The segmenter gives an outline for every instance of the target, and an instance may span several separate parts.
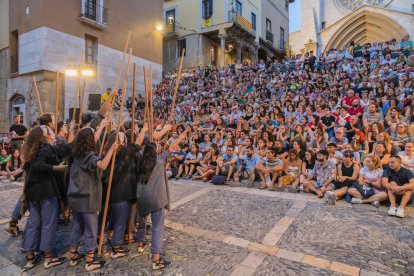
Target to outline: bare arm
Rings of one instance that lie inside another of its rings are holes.
[[[153,136],[154,140],[159,140],[170,131],[172,126],[170,124],[166,124],[162,130],[160,131],[155,132]]]
[[[105,156],[105,158],[97,163],[97,167],[102,170],[105,170],[109,164],[110,161],[113,156],[113,154],[118,147],[119,147],[119,143],[118,142],[114,142],[109,150]]]

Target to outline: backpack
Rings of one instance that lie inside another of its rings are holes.
[[[211,182],[213,183],[211,184],[218,185],[224,185],[224,184],[226,180],[226,176],[224,175],[214,175]]]

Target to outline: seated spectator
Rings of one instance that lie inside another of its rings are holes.
[[[336,165],[342,162],[343,156],[342,152],[338,150],[337,149],[337,145],[334,143],[328,143],[326,149],[329,155],[328,158],[329,161]]]
[[[255,173],[255,169],[256,165],[260,162],[260,158],[254,151],[253,146],[249,145],[243,153],[239,155],[239,160],[241,160],[241,165],[235,175],[235,178],[238,180],[244,178],[248,178],[248,183],[246,187],[251,188],[258,175],[258,174]]]
[[[303,185],[309,175],[311,175],[312,172],[316,163],[316,155],[314,150],[307,150],[305,154],[305,157],[302,163],[302,166],[300,178],[300,184]]]
[[[387,152],[391,153],[393,150],[393,148],[389,134],[385,132],[381,132],[377,137],[376,141],[373,145],[371,153],[373,154],[375,150],[377,142],[378,143],[382,143],[385,145]]]
[[[206,134],[205,136],[204,134],[204,141],[199,144],[199,151],[205,156],[209,151],[212,144],[211,140],[210,135]]]
[[[291,185],[289,188],[289,192],[295,193],[298,192],[298,189],[302,167],[302,162],[299,158],[299,154],[296,149],[291,149],[288,154],[288,158],[283,161],[283,171],[285,175],[280,177],[278,181],[278,186],[276,190],[280,192],[284,190],[285,187]]]
[[[195,180],[199,180],[200,179],[204,181],[205,182],[209,180],[215,175],[217,164],[217,162],[220,156],[220,152],[218,147],[216,144],[212,144],[210,148],[209,147],[209,151],[203,159],[200,164],[201,165],[197,167],[198,176],[195,176],[191,177]]]
[[[335,143],[338,149],[341,150],[345,144],[348,144],[348,140],[344,135],[344,129],[342,128],[336,128],[335,131],[335,136],[330,139],[329,142],[330,143]]]
[[[384,187],[381,181],[383,171],[381,163],[378,157],[374,156],[367,156],[364,163],[364,167],[360,170],[359,175],[358,183],[354,183],[352,187],[348,189],[348,194],[353,197],[350,203],[355,204],[370,203],[376,207],[380,207],[380,202],[387,200],[387,194],[384,190]]]
[[[391,216],[396,216],[401,218],[405,217],[404,210],[407,204],[411,199],[413,193],[414,187],[414,176],[413,172],[406,168],[402,167],[402,162],[400,156],[391,156],[389,167],[385,169],[382,178],[382,184],[387,190],[391,206],[387,214]],[[396,204],[399,203],[398,209]]]
[[[353,115],[352,117],[351,115],[350,121],[345,124],[344,129],[344,133],[345,133],[348,140],[348,141],[352,141],[353,138],[355,133],[361,131],[362,127],[362,125],[360,125],[359,120],[357,116]]]
[[[375,156],[379,158],[381,163],[383,167],[389,164],[389,159],[391,155],[387,150],[384,143],[382,142],[377,142],[374,149],[373,156]]]
[[[342,152],[340,153],[344,154],[347,150],[348,151],[352,152],[353,156],[353,162],[357,164],[361,164],[361,156],[359,152],[357,151],[355,151],[353,144],[348,144],[346,145],[345,145]]]
[[[398,153],[398,155],[401,159],[402,163],[402,166],[414,172],[414,143],[412,142],[407,142],[405,145],[405,150]]]
[[[363,131],[359,131],[355,132],[352,142],[353,148],[354,148],[356,152],[358,152],[360,156],[361,161],[362,163],[365,157],[368,153],[369,147],[368,142],[366,139],[366,137]]]
[[[24,163],[21,157],[20,152],[17,148],[11,156],[8,161],[6,165],[6,170],[8,174],[10,177],[10,181],[20,181],[20,179],[23,175],[23,165]]]
[[[177,145],[173,153],[172,151],[171,154],[168,160],[168,162],[166,166],[166,169],[170,168],[172,172],[172,177],[174,177],[178,180],[182,174],[184,170],[184,162],[186,155],[182,150],[184,146],[184,145],[181,144]]]
[[[333,184],[328,186],[325,195],[330,205],[335,205],[337,200],[343,198],[347,193],[350,186],[358,179],[360,168],[358,163],[353,162],[353,152],[349,151],[345,151],[343,155],[343,162],[337,166],[337,180]]]
[[[369,124],[378,123],[384,124],[384,117],[382,113],[378,111],[377,105],[375,103],[371,103],[368,107],[368,112],[364,112],[363,117],[363,123],[365,128],[367,129],[369,128]]]
[[[184,163],[184,179],[190,179],[198,166],[200,165],[200,162],[202,158],[202,154],[199,150],[199,145],[197,144],[193,144],[190,151],[186,156]]]
[[[227,153],[224,154],[217,160],[216,175],[222,174],[226,174],[227,176],[225,184],[228,185],[235,172],[238,170],[239,164],[239,160],[236,153],[235,154],[235,149],[233,145],[228,145],[227,148]]]
[[[396,131],[391,134],[390,137],[391,142],[393,146],[394,147],[400,150],[403,150],[407,142],[413,142],[414,140],[414,136],[413,138],[412,134],[408,133],[408,129],[407,125],[403,123],[400,123],[396,125]]]
[[[336,120],[335,116],[332,115],[331,110],[329,107],[325,107],[325,114],[326,115],[322,116],[321,121],[327,132],[329,136],[329,138],[332,138],[334,135],[334,129]]]
[[[337,114],[336,127],[344,127],[347,122],[349,122],[351,117],[348,111],[347,107],[340,107],[339,110],[339,114]]]
[[[11,156],[12,155],[7,154],[7,150],[3,148],[2,148],[0,152],[0,176],[6,177],[8,176],[8,172],[6,171],[6,167],[7,163]]]
[[[273,191],[274,190],[274,186],[278,178],[283,170],[283,164],[282,160],[278,159],[276,156],[276,152],[274,148],[269,148],[266,152],[266,157],[261,162],[257,164],[255,169],[258,173],[261,181],[261,185],[259,189],[263,190],[264,189],[268,188]]]
[[[335,180],[336,170],[336,165],[328,160],[329,153],[325,150],[320,150],[317,155],[317,162],[312,171],[307,177],[304,181],[304,191],[309,193],[312,192],[316,194],[319,198],[323,197],[325,193],[328,186]]]

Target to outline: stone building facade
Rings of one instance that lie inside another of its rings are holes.
[[[412,38],[414,35],[414,0],[333,0],[329,1],[317,0],[302,0],[301,13],[301,30],[290,33],[289,40],[289,45],[294,53],[303,53],[313,50],[317,54],[324,52],[331,48],[342,49],[348,45],[351,40],[362,44],[369,41],[384,41],[394,38],[399,41],[404,35],[409,34]]]
[[[246,61],[264,59],[268,56],[276,56],[283,57],[285,53],[285,47],[289,32],[289,4],[295,0],[164,0],[164,23],[165,21],[163,52],[163,60],[164,72],[169,72],[177,69],[180,58],[181,49],[186,47],[186,54],[183,67],[190,68],[207,65],[221,66],[233,63],[237,60]]]
[[[152,65],[154,83],[162,79],[162,33],[156,30],[155,26],[162,23],[162,0],[145,1],[123,0],[121,6],[118,1],[106,0],[42,0],[34,1],[12,0],[0,0],[0,106],[0,132],[6,132],[16,113],[23,114],[24,124],[29,125],[37,119],[39,112],[32,76],[36,77],[44,112],[54,112],[57,71],[60,77],[59,98],[59,120],[69,119],[69,109],[73,108],[78,77],[65,76],[65,70],[71,66],[75,68],[81,64],[82,50],[85,54],[85,64],[94,70],[94,76],[86,78],[86,85],[84,101],[84,108],[88,108],[89,95],[99,96],[108,88],[114,88],[128,31],[132,31],[129,47],[133,48],[131,63],[137,63],[137,85],[138,93],[143,93],[143,65]],[[130,76],[127,94],[131,96],[132,74]]]

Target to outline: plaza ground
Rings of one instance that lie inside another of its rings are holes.
[[[405,219],[387,216],[387,207],[376,208],[369,205],[358,205],[352,206],[342,201],[335,206],[330,206],[313,195],[280,193],[242,187],[214,186],[210,184],[183,180],[170,182],[172,209],[166,216],[166,239],[165,246],[166,258],[172,261],[172,266],[163,272],[152,272],[149,254],[136,254],[136,244],[129,245],[132,251],[132,255],[112,261],[109,256],[110,252],[106,247],[104,256],[109,262],[105,268],[92,274],[99,275],[241,275],[414,275],[414,210],[409,208]],[[0,275],[23,275],[21,269],[25,262],[24,254],[20,253],[21,238],[13,238],[3,230],[0,233]],[[22,190],[23,183],[2,181],[0,185],[0,228],[5,229],[14,205]],[[86,275],[83,265],[73,268],[66,264],[46,271],[41,264],[29,271],[27,275]],[[57,236],[57,253],[64,254],[69,227],[59,224]],[[19,224],[22,229],[27,219],[26,216]]]

